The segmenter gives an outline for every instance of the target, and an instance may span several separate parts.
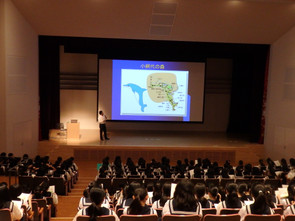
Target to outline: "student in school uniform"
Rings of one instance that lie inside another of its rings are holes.
[[[270,215],[274,214],[273,210],[271,208],[268,204],[267,199],[267,191],[265,191],[265,189],[264,185],[261,184],[257,184],[251,188],[251,195],[252,195],[254,199],[254,203],[249,205],[245,205],[240,209],[239,214],[241,217],[241,221],[244,221],[245,216],[248,214],[266,215]]]
[[[162,214],[164,215],[168,214],[175,215],[202,215],[202,207],[201,205],[197,200],[194,195],[193,189],[194,187],[190,180],[181,180],[176,186],[173,199],[168,200],[165,204],[163,208]]]
[[[201,203],[203,209],[204,208],[214,208],[214,207],[213,203],[204,197],[206,193],[206,188],[205,184],[201,183],[197,183],[194,188],[194,193],[199,203]]]
[[[145,188],[139,187],[141,188],[138,188],[134,191],[133,200],[129,207],[126,207],[123,212],[123,214],[132,215],[147,215],[156,214],[157,216],[157,212],[152,208],[146,204],[146,202],[148,199],[148,194]]]
[[[225,200],[219,203],[216,208],[217,213],[215,214],[220,215],[220,213],[221,209],[226,208],[234,209],[238,209],[242,207],[243,205],[243,204],[240,200],[237,193],[238,192],[237,188],[237,184],[233,183],[228,183],[226,187],[226,196]]]
[[[97,216],[112,215],[115,217],[115,221],[119,221],[119,219],[117,215],[116,215],[114,211],[102,206],[105,196],[105,193],[103,189],[95,187],[93,187],[90,191],[90,198],[92,202],[92,203],[89,207],[79,210],[75,217],[74,217],[73,221],[76,221],[78,216],[85,215],[89,216],[89,221],[95,221]]]
[[[153,203],[152,208],[157,209],[163,208],[166,202],[170,199],[171,187],[171,183],[164,183],[163,187],[162,188],[162,194],[161,198]]]

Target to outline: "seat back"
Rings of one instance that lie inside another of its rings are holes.
[[[157,208],[155,209],[159,218],[163,217],[162,216],[162,210],[164,209],[160,208]]]
[[[67,195],[68,193],[68,186],[66,181],[61,177],[50,177],[49,180],[49,185],[54,185],[55,187],[55,191],[57,195]]]
[[[228,183],[233,183],[236,181],[234,179],[228,178],[222,178],[220,181],[220,186],[223,186],[225,188]]]
[[[269,215],[260,215],[248,214],[247,216],[246,214],[244,221],[279,221],[281,220],[281,216],[279,214]]]
[[[203,216],[207,215],[208,214],[212,214],[216,215],[216,209],[214,208],[210,208],[208,209],[202,209]]]
[[[199,221],[201,220],[201,216],[199,215],[165,215],[162,217],[163,221]]]
[[[117,215],[120,219],[121,215],[123,215],[124,208],[119,208],[116,213],[117,213]]]
[[[206,215],[205,215],[203,220],[206,221],[240,221],[240,215],[236,214],[226,215],[216,215],[208,214]]]
[[[51,216],[51,207],[50,205],[48,206],[47,207],[47,203],[46,199],[35,199],[31,200],[34,201],[38,203],[38,207],[43,208],[43,210],[44,220],[46,221],[50,220]]]
[[[0,220],[7,221],[12,221],[12,218],[11,213],[9,209],[0,209]]]
[[[288,215],[286,216],[285,217],[285,221],[295,221],[295,215]]]
[[[96,220],[99,221],[115,221],[115,216],[111,215],[105,215],[107,216],[102,216],[96,217]],[[79,221],[89,221],[89,216],[78,216],[76,220]]]
[[[50,205],[51,205],[51,217],[56,217],[56,208],[54,204],[53,203],[53,198],[51,197],[46,197],[47,204]]]
[[[40,208],[39,210],[38,203],[36,201],[32,201],[32,206],[33,216],[33,220],[36,221],[43,221],[43,208]]]
[[[215,178],[207,178],[205,181],[207,187],[211,186],[211,185],[215,186],[219,186],[219,179]]]
[[[152,215],[123,215],[120,217],[120,221],[156,221],[158,220],[158,216],[154,214]]]
[[[283,209],[281,208],[273,208],[275,214],[278,214],[283,215]]]
[[[240,210],[241,209],[233,209],[227,208],[223,208],[222,210],[221,208],[220,215],[234,214],[238,214]]]

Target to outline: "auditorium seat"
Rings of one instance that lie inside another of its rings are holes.
[[[260,215],[248,214],[247,216],[246,214],[244,221],[279,221],[281,220],[281,216],[279,214],[269,215]]]
[[[0,220],[3,221],[1,220],[6,221],[12,221],[12,218],[11,213],[9,209],[0,209]]]
[[[220,186],[224,187],[225,188],[228,183],[233,183],[236,181],[234,179],[228,178],[222,178],[220,181]]]
[[[208,214],[204,216],[203,221],[240,221],[240,215],[236,214],[228,215],[216,215]]]
[[[282,186],[281,181],[280,179],[266,179],[264,183],[266,185],[270,185],[274,191],[278,189],[278,188]]]
[[[289,215],[285,216],[285,219],[283,220],[288,221],[295,221],[295,215]]]
[[[224,208],[220,210],[220,215],[237,214],[238,214],[240,210],[241,209],[229,208]]]
[[[116,192],[118,190],[120,190],[120,186],[128,184],[127,183],[128,179],[126,178],[114,178],[112,181],[112,187],[110,191],[111,194],[112,192],[112,194]]]
[[[102,216],[96,217],[96,221],[115,221],[115,216],[111,215],[105,215],[107,216]],[[89,216],[78,216],[77,219],[77,221],[89,221]]]
[[[46,199],[47,205],[51,205],[51,217],[56,217],[56,207],[53,203],[53,198],[51,197],[46,197]]]
[[[58,195],[68,195],[68,187],[67,183],[69,182],[65,181],[62,177],[50,177],[49,180],[49,185],[54,185],[55,187],[55,193]]]
[[[207,178],[205,181],[206,187],[209,187],[210,185],[219,186],[219,179],[215,178]]]
[[[163,217],[162,216],[162,210],[164,209],[160,208],[157,208],[155,209],[159,218]]]
[[[95,180],[95,182],[99,184],[103,184],[103,188],[105,189],[108,189],[110,191],[112,187],[112,180],[109,178],[98,178],[98,176]]]
[[[278,207],[279,208],[273,208],[275,214],[278,214],[283,215],[283,209]]]
[[[43,213],[44,221],[50,221],[51,219],[51,205],[47,205],[47,203],[46,199],[32,199],[33,203],[34,201],[38,203],[38,207],[43,208]]]
[[[33,201],[32,202],[32,211],[34,212],[33,217],[34,217],[33,220],[36,221],[43,221],[44,219],[44,215],[43,211],[44,209],[39,207],[37,202]]]
[[[207,215],[208,214],[214,214],[215,216],[216,212],[216,209],[214,208],[210,208],[206,209],[202,209],[203,216]]]
[[[163,221],[200,221],[202,217],[199,215],[164,215],[162,218]]]
[[[154,214],[152,215],[123,215],[120,217],[120,221],[158,221],[158,216]]]

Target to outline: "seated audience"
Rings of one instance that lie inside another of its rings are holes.
[[[103,202],[105,197],[105,193],[102,189],[94,187],[90,190],[90,198],[92,202],[92,203],[89,207],[79,210],[75,217],[74,217],[73,221],[76,221],[78,216],[82,215],[86,215],[89,216],[89,221],[96,221],[96,217],[99,216],[107,215],[111,215],[115,216],[115,220],[118,221],[119,221],[119,219],[115,213],[111,210],[107,208],[101,206]]]
[[[195,197],[193,191],[194,186],[193,185],[189,180],[181,180],[176,186],[173,199],[168,200],[165,204],[163,208],[162,214],[164,215],[168,214],[175,215],[192,215],[197,214],[202,215],[202,207]]]
[[[205,184],[201,183],[197,184],[196,184],[194,188],[194,192],[197,199],[200,204],[201,204],[202,208],[212,208],[214,207],[213,203],[204,197],[206,193],[206,188]]]
[[[254,199],[254,203],[249,205],[246,205],[241,208],[239,212],[239,214],[241,217],[241,221],[243,221],[246,215],[249,214],[266,215],[270,215],[274,213],[270,206],[268,205],[266,196],[267,194],[265,191],[264,185],[260,184],[258,184],[251,188],[251,195],[252,195]]]
[[[221,199],[221,197],[219,193],[218,187],[214,186],[210,186],[212,187],[209,187],[208,194],[209,199],[208,199],[212,204],[216,204],[220,203]]]
[[[153,203],[152,208],[156,209],[163,208],[164,204],[165,206],[166,201],[170,199],[171,188],[171,184],[169,183],[165,183],[162,188],[162,194],[161,198]]]
[[[0,209],[9,209],[11,213],[11,216],[13,221],[17,220],[21,220],[23,216],[23,209],[19,208],[16,204],[17,203],[12,202],[11,199],[8,188],[6,183],[1,183],[0,186]]]
[[[244,205],[243,204],[240,200],[237,193],[237,184],[233,183],[228,183],[226,187],[226,196],[225,200],[219,203],[216,208],[217,212],[216,214],[219,215],[222,208],[238,209],[240,208]]]
[[[239,184],[238,189],[238,194],[240,201],[242,201],[244,204],[244,201],[251,201],[253,200],[249,192],[249,189],[248,184],[244,183],[240,183],[242,184]]]
[[[126,207],[123,212],[123,214],[134,215],[144,215],[157,214],[157,212],[152,208],[146,204],[146,201],[149,199],[148,194],[145,188],[139,187],[134,191],[133,200],[129,207]]]

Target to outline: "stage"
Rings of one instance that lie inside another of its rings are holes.
[[[148,161],[152,159],[160,160],[164,156],[170,158],[171,164],[175,164],[178,159],[182,160],[186,158],[194,160],[198,158],[208,158],[212,161],[216,161],[223,164],[225,160],[230,160],[232,164],[236,164],[238,160],[242,159],[247,163],[257,164],[259,158],[265,158],[263,145],[255,143],[250,143],[245,136],[237,135],[229,135],[225,133],[209,132],[175,132],[127,131],[113,131],[109,132],[110,140],[106,141],[99,141],[99,130],[81,130],[81,135],[79,140],[54,139],[47,141],[40,141],[38,153],[41,155],[49,155],[53,161],[59,156],[66,157],[74,156],[76,161],[95,161],[100,162],[104,157],[109,156],[111,161],[119,154],[124,162],[128,156],[137,161],[138,157],[142,157]]]

